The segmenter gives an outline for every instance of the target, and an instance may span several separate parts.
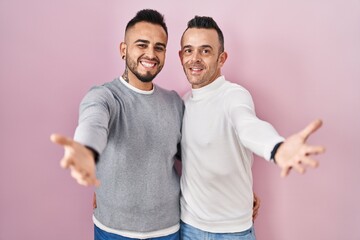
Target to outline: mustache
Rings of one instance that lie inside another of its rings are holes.
[[[152,58],[151,58],[144,56],[145,57],[141,57],[140,56],[139,61],[144,60],[157,62],[155,63],[159,64],[160,62],[161,61],[157,58],[156,57]]]

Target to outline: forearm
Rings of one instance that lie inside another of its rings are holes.
[[[91,149],[95,154],[99,154],[103,151],[106,146],[108,137],[108,131],[110,119],[109,102],[112,99],[109,99],[101,88],[92,90],[85,96],[80,105],[79,123],[77,127],[75,132],[74,139],[85,146]]]
[[[254,153],[268,160],[272,159],[271,158],[271,153],[277,143],[281,142],[285,139],[279,135],[273,126],[269,123],[260,119],[256,116],[254,111],[249,106],[243,105],[245,106],[238,106],[232,111],[230,116],[233,123],[235,129],[240,140],[243,145]]]

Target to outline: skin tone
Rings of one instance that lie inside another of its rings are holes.
[[[181,41],[181,49],[179,54],[183,68],[188,80],[194,90],[195,89],[200,88],[209,84],[218,78],[221,74],[221,69],[227,58],[227,53],[225,52],[220,53],[220,44],[217,33],[214,29],[202,29],[193,28],[186,30]]]
[[[260,204],[261,202],[259,197],[254,193],[253,209],[253,213],[252,217],[254,222],[256,218],[257,218],[260,206]]]
[[[122,76],[125,81],[136,88],[147,91],[153,88],[152,81],[162,69],[165,62],[165,58],[167,39],[166,33],[161,26],[143,22],[136,24],[126,32],[125,39],[120,45],[120,53],[121,57],[126,63],[125,69]],[[71,175],[80,185],[88,186],[92,185],[99,186],[101,182],[96,178],[95,171],[95,157],[92,151],[70,138],[56,134],[51,134],[51,141],[63,147],[64,149],[64,155],[60,162],[61,167],[65,169],[70,169]],[[202,52],[199,54],[208,56],[209,60],[207,62],[194,65],[190,71],[193,71],[194,77],[194,88],[206,85],[201,79],[208,79],[209,74],[213,82],[220,74],[220,70],[227,57],[226,53],[221,54],[220,59],[218,50],[208,46],[203,46]],[[256,218],[260,204],[260,200],[254,193],[253,221]],[[210,72],[206,74],[199,80],[197,80],[199,72],[204,72],[203,68]],[[94,192],[93,201],[93,207],[96,208],[96,196]],[[218,63],[212,63],[211,59],[215,57],[218,59]],[[197,69],[196,66],[200,66],[201,70]],[[191,52],[190,48],[185,52]]]
[[[131,85],[141,90],[149,91],[153,88],[152,81],[164,66],[167,40],[167,35],[165,31],[160,25],[156,25],[145,22],[139,22],[127,31],[125,35],[125,40],[120,45],[120,54],[126,63],[126,67],[122,77]],[[72,177],[81,185],[87,186],[91,185],[98,186],[100,183],[95,174],[95,157],[93,151],[70,138],[57,134],[52,134],[50,138],[52,142],[56,143],[64,148],[64,155],[60,162],[61,167],[65,169],[70,169]]]
[[[167,36],[165,30],[160,25],[156,25],[145,22],[140,22],[136,24],[126,32],[125,41],[120,44],[120,53],[122,57],[126,62],[126,68],[122,76],[128,83],[137,88],[143,90],[152,90],[152,81],[161,70],[164,67],[167,40]]]
[[[50,138],[52,142],[64,147],[64,155],[60,162],[61,167],[65,169],[70,169],[71,175],[80,185],[88,186],[91,185],[98,186],[100,183],[95,174],[95,157],[92,151],[81,144],[77,142],[70,138],[60,135],[56,134],[52,134]]]
[[[151,90],[153,87],[151,80],[160,72],[164,65],[167,40],[167,36],[164,30],[160,26],[142,22],[137,24],[126,33],[125,41],[120,44],[120,52],[122,57],[126,62],[126,67],[122,76],[128,83],[137,88],[143,90]],[[218,78],[221,74],[221,69],[227,58],[227,53],[219,51],[220,44],[215,30],[195,29],[188,29],[184,35],[181,42],[182,48],[179,54],[186,75],[193,89],[204,87]],[[308,137],[321,126],[321,121],[317,120],[310,124],[302,131],[288,138],[280,147],[275,157],[277,163],[282,169],[282,176],[287,176],[292,168],[303,174],[307,166],[315,167],[319,164],[308,156],[324,152],[324,148],[320,146],[309,146],[305,143]],[[92,185],[98,186],[99,182],[95,174],[95,164],[93,152],[87,148],[69,138],[54,133],[51,137],[51,141],[64,147],[65,153],[60,163],[63,168],[70,169],[72,177],[80,184],[85,186]],[[256,195],[254,195],[254,218],[255,220],[260,205],[260,201]],[[96,207],[96,201],[94,197],[94,207]]]
[[[252,217],[254,222],[256,218],[257,218],[260,206],[260,204],[261,202],[259,197],[254,193],[253,209],[253,213]],[[93,199],[93,207],[94,209],[97,208],[96,195],[94,192]]]
[[[220,44],[217,33],[214,29],[204,29],[192,28],[185,31],[181,40],[181,49],[179,52],[180,59],[186,76],[193,89],[197,89],[206,86],[216,80],[221,74],[221,69],[225,62],[228,54],[225,52],[220,53]],[[326,149],[322,146],[316,146],[308,145],[306,142],[309,136],[322,126],[322,120],[316,120],[312,122],[301,131],[287,138],[284,142],[278,149],[275,155],[276,164],[281,168],[281,176],[286,177],[290,172],[293,169],[299,173],[303,174],[308,167],[314,168],[318,166],[318,161],[314,160],[311,156],[323,153]]]

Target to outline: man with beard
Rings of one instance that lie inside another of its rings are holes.
[[[176,92],[163,89],[151,82],[161,70],[164,64],[166,48],[168,37],[167,28],[162,15],[155,10],[141,10],[127,25],[125,31],[125,37],[120,46],[120,52],[127,65],[122,76],[100,86],[93,87],[86,95],[82,101],[80,107],[79,123],[76,130],[74,140],[60,135],[52,135],[50,140],[63,146],[65,150],[64,156],[61,162],[62,167],[70,169],[73,177],[82,185],[96,185],[96,207],[93,215],[95,239],[159,239],[166,240],[179,238],[179,200],[180,194],[179,177],[173,167],[181,137],[181,128],[183,113],[183,102]]]

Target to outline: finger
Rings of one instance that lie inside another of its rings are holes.
[[[93,177],[89,175],[86,175],[85,177],[84,175],[82,180],[85,182],[86,182],[86,186],[99,186],[100,182],[99,181],[96,177]]]
[[[261,202],[260,198],[257,198],[256,205],[257,205],[257,209],[259,209],[261,204]]]
[[[79,180],[83,179],[83,175],[80,171],[76,170],[73,166],[70,166],[71,171],[71,175],[74,179]]]
[[[77,183],[83,186],[86,186],[93,185],[92,182],[92,180],[88,177],[90,176],[84,173],[85,172],[81,172],[74,170],[71,171],[71,175],[77,182]]]
[[[257,217],[259,212],[259,205],[258,207],[253,209],[253,213],[252,218],[253,216],[253,220],[254,222]]]
[[[71,166],[74,170],[75,171],[79,174],[79,178],[82,179],[83,182],[86,182],[86,184],[81,184],[84,185],[88,186],[91,185],[98,186],[100,185],[100,181],[96,178],[95,172],[91,171],[90,172],[82,169],[79,169],[75,166]]]
[[[94,193],[93,198],[93,209],[97,208],[96,195],[95,191]]]
[[[305,173],[305,169],[304,166],[301,165],[301,162],[299,162],[295,164],[291,167],[294,169],[294,170],[301,174],[304,174]]]
[[[258,212],[253,213],[253,217],[252,215],[253,219],[253,223],[255,221],[258,215]]]
[[[260,207],[260,198],[259,200],[256,196],[256,198],[254,198],[254,201],[253,206],[254,210],[258,210]]]
[[[282,167],[281,176],[281,177],[285,177],[288,176],[289,173],[291,169],[292,168],[288,166],[286,167]]]
[[[73,144],[71,143],[75,142],[70,138],[68,138],[62,135],[56,134],[52,134],[50,137],[51,141],[57,144],[64,146],[69,146]]]
[[[300,133],[300,134],[303,138],[304,139],[306,140],[310,135],[322,126],[322,122],[319,118],[318,120],[316,120],[312,122],[303,129]]]
[[[72,158],[65,157],[61,159],[60,162],[60,166],[65,169],[69,168],[69,167],[74,165],[74,162]]]
[[[86,180],[82,179],[77,179],[78,184],[82,185],[83,186],[89,186],[90,185]]]
[[[321,146],[307,146],[305,150],[305,155],[311,155],[323,153],[325,152],[325,147]]]
[[[301,162],[304,165],[309,166],[313,168],[319,167],[317,166],[319,165],[318,161],[315,160],[311,158],[307,157],[302,157]]]
[[[90,184],[96,186],[97,188],[100,184],[100,181],[97,179],[95,174],[90,174],[89,176],[88,174],[89,182]]]
[[[99,187],[100,185],[100,179],[99,181],[96,177],[95,182],[94,186],[96,187]]]

